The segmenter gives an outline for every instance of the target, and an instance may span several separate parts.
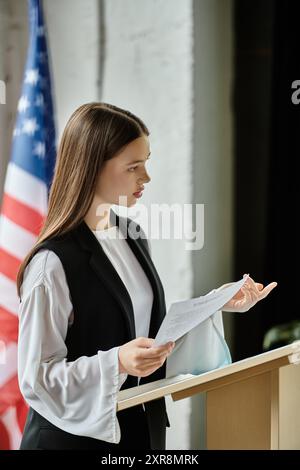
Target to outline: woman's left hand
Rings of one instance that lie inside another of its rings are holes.
[[[220,309],[224,311],[235,312],[246,312],[251,308],[258,302],[263,299],[277,286],[277,282],[272,282],[265,287],[260,283],[256,282],[249,276],[240,290]],[[231,284],[224,284],[220,289],[226,287]]]

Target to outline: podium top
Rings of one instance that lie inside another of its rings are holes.
[[[296,341],[291,344],[248,358],[233,363],[225,366],[199,375],[187,374],[181,374],[142,385],[123,390],[118,393],[118,398],[117,411],[141,404],[170,394],[174,394],[185,391],[185,396],[190,396],[196,393],[204,392],[241,379],[253,376],[266,371],[276,369],[289,364],[296,364],[300,363],[300,341]]]

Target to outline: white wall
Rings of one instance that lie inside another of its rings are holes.
[[[132,0],[125,2],[121,0],[107,1],[105,5],[106,43],[104,66],[103,100],[117,104],[134,112],[145,121],[151,131],[150,140],[152,154],[148,166],[152,182],[147,185],[141,203],[148,205],[152,203],[163,203],[190,202],[192,193],[191,172],[193,92],[192,85],[192,2],[177,0],[150,0],[146,1]],[[178,243],[174,242],[153,240],[152,244],[162,275],[166,281],[167,298],[172,301],[175,293],[179,296],[186,294],[191,285],[190,262],[186,253],[178,253]],[[176,257],[177,261],[175,269],[182,277],[182,283],[171,285],[174,279],[170,278],[167,261],[171,262]],[[158,262],[167,256],[168,260]]]
[[[99,100],[99,65],[101,32],[99,26],[100,18],[98,0],[44,0],[44,9],[48,32],[48,47],[51,54],[55,97],[57,113],[57,119],[58,135],[60,136],[69,117],[76,108],[86,102]]]

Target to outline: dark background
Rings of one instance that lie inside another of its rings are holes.
[[[265,333],[273,326],[299,319],[298,294],[299,283],[298,264],[299,253],[297,228],[299,192],[300,122],[300,106],[292,103],[292,82],[300,79],[300,2],[277,0],[236,0],[234,15],[235,41],[235,77],[233,98],[234,118],[235,180],[235,278],[248,271],[255,280],[265,283],[277,280],[278,284],[271,295],[252,308],[248,314],[234,314],[234,336],[233,359],[237,360],[261,353]]]

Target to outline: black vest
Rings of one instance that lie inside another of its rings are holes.
[[[45,241],[40,248],[45,248],[54,252],[59,258],[64,269],[70,293],[74,314],[74,321],[67,334],[66,341],[68,361],[73,361],[82,356],[93,356],[100,350],[106,350],[126,343],[136,338],[134,315],[132,303],[127,289],[96,238],[84,221],[66,235]],[[149,253],[147,240],[143,237],[139,226],[131,220],[118,216],[114,213],[116,224],[125,236],[131,249],[144,270],[153,289],[153,304],[149,332],[149,337],[154,339],[166,313],[164,291],[159,276],[153,264]],[[161,398],[145,404],[145,410],[152,449],[165,449],[165,431],[169,423],[166,411],[165,399]],[[142,404],[127,410],[117,412],[121,430],[121,439],[130,429],[130,421],[134,422],[134,417],[136,413],[141,411]],[[165,378],[166,362],[150,376],[140,378],[140,385],[160,379]],[[122,385],[121,390],[136,386],[139,378],[128,375],[127,379]],[[46,420],[38,415],[44,428]],[[27,420],[40,421],[31,416]],[[27,421],[24,434],[29,431]],[[37,413],[30,409],[31,414]],[[137,239],[137,231],[140,235]],[[74,439],[79,437],[72,435]]]

